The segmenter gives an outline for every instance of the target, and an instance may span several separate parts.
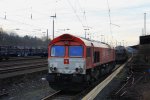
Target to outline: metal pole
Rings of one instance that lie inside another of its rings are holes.
[[[116,48],[117,46],[117,39],[116,41]]]
[[[144,13],[144,33],[146,36],[146,13]]]
[[[104,37],[104,44],[105,42],[105,35]]]
[[[101,43],[103,38],[102,36],[104,35],[101,35]]]
[[[54,38],[54,16],[53,18],[53,40]]]
[[[108,36],[106,36],[106,43],[108,43]]]
[[[124,47],[124,40],[122,40],[123,44]]]
[[[90,29],[87,28],[83,30],[85,30],[85,39],[87,37],[86,32],[86,31]]]
[[[84,29],[85,31],[85,39],[86,37],[86,29]]]
[[[51,16],[53,19],[53,40],[54,38],[54,18],[56,18],[56,13],[55,16]]]
[[[47,30],[47,48],[48,46],[48,28]]]
[[[47,31],[47,51],[45,52],[48,52],[48,28]]]
[[[5,18],[4,19],[8,18],[6,16],[6,11],[5,14]]]
[[[142,36],[144,36],[144,29],[142,27]]]

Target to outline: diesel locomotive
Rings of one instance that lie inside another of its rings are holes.
[[[115,64],[115,49],[111,46],[109,44],[98,41],[91,40],[79,37],[74,36],[69,34],[64,34],[54,39],[49,43],[48,50],[48,73],[47,78],[46,78],[49,83],[50,87],[51,87],[56,90],[64,90],[78,87],[81,88],[90,84],[91,84],[107,73],[108,73],[114,68]]]

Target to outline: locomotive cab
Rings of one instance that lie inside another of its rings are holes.
[[[48,58],[48,69],[49,75],[48,73],[47,80],[48,80],[51,87],[55,89],[63,87],[64,89],[64,84],[67,83],[67,88],[69,82],[72,86],[72,83],[79,83],[83,81],[85,77],[86,76],[84,76],[86,72],[85,53],[86,48],[83,42],[78,38],[72,36],[68,34],[65,34],[61,36],[52,40],[50,44],[49,43]],[[57,87],[54,86],[57,84]]]
[[[66,40],[65,42],[61,42],[59,42],[51,46],[49,50],[49,56],[48,60],[49,68],[49,73],[70,74],[85,74],[85,67],[84,50],[84,46],[80,44],[76,43],[75,45],[74,42],[70,42],[70,45],[65,45]]]

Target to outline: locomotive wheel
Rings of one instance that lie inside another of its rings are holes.
[[[89,73],[88,75],[87,73],[86,78],[87,85],[91,85],[92,83],[92,77]]]
[[[91,75],[90,73],[92,83],[98,80],[100,75],[99,71],[97,70],[99,69],[95,69],[92,71],[91,69]]]

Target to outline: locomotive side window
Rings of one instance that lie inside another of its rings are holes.
[[[61,57],[65,56],[65,46],[52,46],[51,49],[51,56],[60,56],[58,57],[63,56]]]
[[[69,57],[82,57],[83,55],[83,46],[69,46]]]
[[[87,48],[86,57],[91,57],[91,48]]]
[[[94,54],[94,63],[95,63],[99,62],[100,54],[98,51],[95,51]]]

